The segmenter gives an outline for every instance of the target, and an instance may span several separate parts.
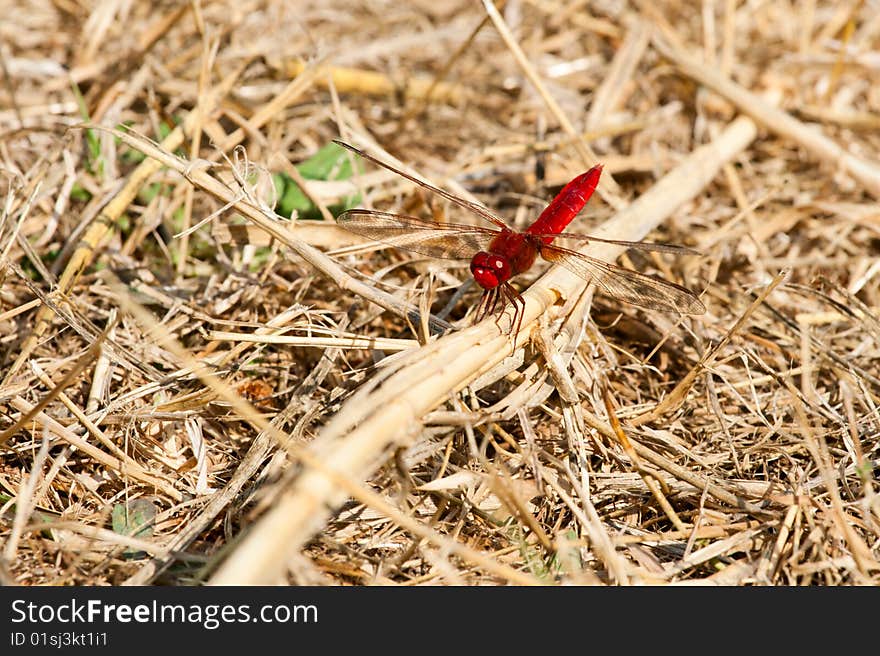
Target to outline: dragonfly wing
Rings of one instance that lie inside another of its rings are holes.
[[[622,246],[631,249],[650,252],[660,252],[681,255],[699,255],[699,252],[688,247],[674,244],[659,243],[653,242],[638,242],[600,238],[592,236],[562,232],[557,234],[542,234],[534,235],[543,239],[559,239],[586,242],[604,243]]]
[[[499,232],[495,230],[474,226],[434,222],[412,217],[365,209],[350,209],[337,216],[337,223],[353,233],[391,246],[398,247],[431,257],[450,259],[470,259],[478,252],[486,249]]]
[[[691,290],[671,282],[653,276],[623,268],[555,245],[543,245],[540,252],[544,259],[561,265],[581,277],[594,282],[609,296],[644,308],[698,315],[705,313],[705,306]]]
[[[454,195],[417,178],[351,145],[339,140],[333,140],[337,144],[378,165],[419,185],[461,207],[478,215],[502,229],[509,229],[502,219],[483,206]]]

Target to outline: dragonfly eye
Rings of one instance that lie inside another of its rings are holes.
[[[493,289],[510,278],[510,266],[506,259],[497,255],[485,252],[479,252],[471,259],[470,269],[475,281],[484,289]]]

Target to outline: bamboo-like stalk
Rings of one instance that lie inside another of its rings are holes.
[[[330,83],[341,93],[359,93],[375,96],[393,96],[400,93],[406,100],[418,100],[459,105],[474,95],[461,85],[438,81],[432,76],[414,76],[407,79],[400,85],[381,72],[341,66],[327,66],[322,69],[317,81],[319,87],[327,88]],[[282,70],[291,77],[299,76],[307,68],[307,64],[299,59],[290,59],[282,62]]]
[[[583,289],[584,281],[559,267],[554,267],[526,292],[523,327],[515,342],[502,335],[491,319],[428,344],[386,375],[385,381],[356,393],[324,428],[309,450],[329,469],[344,477],[364,481],[385,459],[390,449],[407,445],[417,430],[423,416],[461,388],[511,354],[514,347],[525,342],[535,319],[559,297],[567,298]],[[306,468],[274,505],[252,528],[210,580],[211,584],[257,584],[277,581],[291,555],[308,541],[346,497],[345,491],[327,474]],[[595,235],[630,240],[640,240],[680,206],[700,193],[726,162],[745,148],[758,135],[754,121],[740,116],[713,141],[696,150],[643,195],[604,224]],[[621,248],[608,245],[593,245],[583,250],[593,257],[610,260],[618,255]]]
[[[626,36],[610,65],[607,76],[596,90],[586,119],[585,126],[588,130],[594,130],[600,126],[607,116],[620,102],[627,84],[631,79],[648,45],[650,38],[650,30],[642,21],[635,21],[628,31]]]
[[[821,162],[837,166],[859,181],[874,198],[880,198],[880,167],[877,163],[850,153],[833,140],[823,134],[819,130],[804,123],[769,103],[759,95],[744,88],[712,67],[702,64],[655,31],[653,45],[666,57],[676,64],[683,73],[716,92],[735,104],[740,110],[773,132],[800,145]]]

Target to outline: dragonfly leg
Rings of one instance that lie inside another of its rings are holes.
[[[506,294],[503,286],[495,288],[496,293],[492,307],[491,312],[494,316],[494,320],[500,331],[504,332],[501,323],[504,313],[503,310],[503,306],[499,309],[498,302],[502,296],[506,299]]]
[[[481,297],[474,315],[474,324],[494,314],[496,324],[502,332],[501,321],[504,315],[504,308],[499,306],[499,300],[508,301],[513,305],[513,313],[511,319],[511,323],[508,334],[517,335],[520,331],[525,309],[525,302],[521,295],[507,282],[498,287],[484,291]]]
[[[487,309],[487,314],[495,315],[497,310],[498,304],[499,299],[501,295],[501,291],[500,288],[495,288],[492,295],[491,300],[491,305]]]
[[[508,283],[504,283],[501,288],[505,298],[511,302],[513,309],[513,314],[511,318],[510,334],[515,337],[520,332],[525,310],[525,302],[522,296]]]
[[[497,301],[498,290],[496,289],[486,289],[481,296],[473,317],[473,323],[477,323],[483,319],[491,313]]]

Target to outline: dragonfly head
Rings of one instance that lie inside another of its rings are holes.
[[[473,276],[478,285],[484,289],[494,289],[511,278],[512,272],[510,264],[505,257],[495,254],[482,251],[474,255],[471,261],[470,269]]]

